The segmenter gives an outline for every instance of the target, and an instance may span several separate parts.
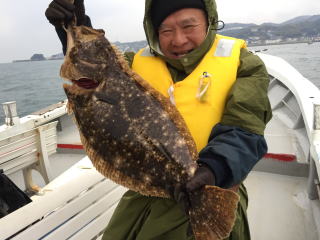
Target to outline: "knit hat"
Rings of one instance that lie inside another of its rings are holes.
[[[165,18],[174,12],[181,9],[186,8],[195,8],[203,10],[206,12],[206,8],[204,3],[203,0],[153,0],[152,3],[150,12],[151,14],[151,20],[155,30],[157,31],[159,27]]]

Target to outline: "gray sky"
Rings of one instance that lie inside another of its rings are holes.
[[[61,52],[61,46],[52,26],[47,21],[44,15],[45,10],[50,2],[49,0],[0,0],[0,63],[6,62],[10,62],[15,59],[29,59],[33,53],[42,53],[47,56]],[[309,15],[320,14],[320,0],[269,0],[265,1],[257,0],[217,0],[219,15],[220,19],[228,23],[233,22],[262,24],[264,22],[270,22],[279,23],[301,15]],[[106,35],[109,40],[125,42],[141,40],[145,39],[142,24],[144,9],[144,0],[85,0],[87,13],[91,18],[95,28],[102,28],[106,31]]]

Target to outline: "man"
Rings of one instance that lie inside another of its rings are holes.
[[[267,94],[269,79],[265,68],[261,60],[246,49],[244,41],[222,36],[216,34],[218,19],[215,0],[146,0],[144,26],[149,46],[133,56],[127,53],[127,59],[132,68],[153,86],[157,90],[169,98],[181,113],[196,143],[199,153],[199,167],[191,181],[184,186],[178,186],[170,190],[174,199],[166,199],[143,196],[132,191],[125,193],[107,227],[103,239],[108,240],[122,240],[175,239],[179,240],[194,239],[189,227],[189,220],[181,207],[191,192],[206,185],[215,185],[237,191],[241,197],[237,212],[237,218],[233,231],[228,239],[236,240],[250,240],[250,233],[246,215],[247,203],[247,194],[242,182],[256,163],[268,151],[263,134],[266,123],[271,119],[271,112]],[[61,25],[69,21],[74,11],[79,24],[91,25],[90,19],[85,15],[83,0],[75,1],[75,6],[68,4],[66,0],[53,0],[46,12],[47,19],[55,26],[65,52],[66,44],[65,33]]]

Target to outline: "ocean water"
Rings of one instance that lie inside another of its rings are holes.
[[[59,76],[59,70],[63,60],[56,60],[54,61],[24,62],[0,64],[0,103],[11,101],[16,101],[18,114],[21,117],[46,107],[50,105],[65,99],[66,97],[62,87],[63,81]],[[1,105],[0,114],[0,124],[4,124],[4,113]]]
[[[56,60],[54,61],[30,62],[8,63],[0,64],[0,103],[11,101],[17,101],[17,109],[19,116],[24,116],[60,101],[66,98],[62,87],[63,81],[59,76],[59,70],[63,60]],[[299,44],[276,45],[268,46],[252,47],[251,50],[259,50],[264,53],[278,56],[283,58],[296,68],[303,75],[320,88],[320,43],[306,44],[308,43],[301,43]],[[0,124],[4,124],[4,114],[1,105],[0,114]]]
[[[293,66],[305,77],[315,84],[320,89],[320,42],[316,42],[311,44],[303,43],[295,44],[275,45],[255,47],[249,49],[256,50],[260,50],[264,53],[281,57],[288,62]]]

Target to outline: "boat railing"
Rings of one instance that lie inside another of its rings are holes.
[[[309,175],[308,188],[309,198],[312,200],[319,199],[320,197],[320,182],[319,178],[320,168],[320,102],[315,102],[314,105],[314,120],[312,138],[312,143],[310,147],[311,159],[309,169]]]
[[[320,198],[320,184],[319,186],[320,165],[320,90],[293,67],[281,58],[269,55],[259,53],[257,54],[264,62],[269,74],[272,78],[269,87],[268,93],[273,112],[273,118],[280,120],[282,125],[285,126],[289,134],[285,140],[291,147],[298,163],[309,165],[308,182],[308,195],[311,200],[315,200]],[[270,138],[268,143],[268,135],[267,141],[270,148],[274,147],[273,140],[275,139]]]
[[[43,109],[23,117],[19,117],[16,114],[15,117],[11,118],[9,113],[9,116],[7,116],[6,112],[10,112],[5,109],[4,110],[6,117],[6,124],[0,125],[0,140],[16,135],[20,133],[40,126],[54,121],[58,121],[59,122],[59,118],[66,115],[67,109],[67,99],[58,103],[52,105]],[[2,105],[7,104],[6,102]],[[14,124],[9,124],[12,122]],[[59,130],[59,123],[58,127]],[[13,102],[8,102],[11,103]]]
[[[25,184],[27,191],[35,192],[39,192],[40,188],[33,183],[32,174],[32,170],[35,170],[39,172],[47,185],[52,179],[50,164],[48,157],[52,154],[56,152],[57,146],[57,134],[56,127],[58,122],[56,121],[20,133],[10,137],[0,140],[0,169],[2,169],[6,175],[9,175],[22,170]]]

